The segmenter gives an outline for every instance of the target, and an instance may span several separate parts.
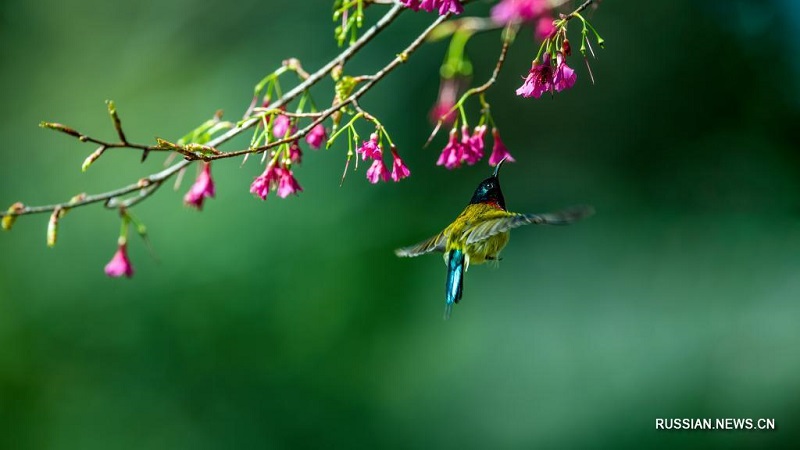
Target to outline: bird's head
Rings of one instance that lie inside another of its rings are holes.
[[[470,204],[477,204],[484,203],[495,204],[505,210],[506,208],[505,203],[498,176],[499,170],[505,159],[504,157],[497,165],[493,174],[481,182],[475,191],[471,200],[470,199]]]

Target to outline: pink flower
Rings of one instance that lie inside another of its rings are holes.
[[[413,10],[414,11],[418,11],[420,8],[420,0],[400,0],[400,3],[404,6]]]
[[[293,172],[289,168],[274,166],[271,162],[261,175],[257,177],[251,185],[250,192],[258,196],[263,200],[265,200],[270,191],[275,191],[279,197],[284,198],[288,196],[302,191],[301,187],[293,176]]]
[[[556,30],[556,29],[553,23],[553,18],[548,16],[543,16],[538,19],[535,30],[535,38],[542,41],[552,36]]]
[[[204,162],[203,168],[196,180],[184,197],[184,202],[186,205],[194,207],[201,211],[205,197],[215,197],[215,186],[210,171],[210,163]]]
[[[297,131],[296,127],[292,123],[291,118],[285,115],[281,114],[274,118],[274,121],[272,130],[273,132],[273,136],[277,139],[282,139],[287,137],[287,131],[289,135],[293,134]]]
[[[548,0],[501,0],[497,5],[492,8],[491,13],[491,17],[496,23],[504,25],[510,22],[519,22],[530,21],[540,16],[549,9]]]
[[[441,119],[443,123],[448,125],[452,124],[456,117],[456,112],[451,110],[455,105],[460,90],[465,80],[460,77],[453,77],[451,78],[443,78],[440,83],[440,87],[438,97],[436,103],[429,113],[430,121],[435,124]]]
[[[430,12],[437,10],[440,15],[444,15],[450,12],[457,14],[463,12],[463,5],[461,5],[460,0],[400,0],[401,4],[415,11],[421,9],[425,11]]]
[[[302,191],[301,187],[294,177],[292,170],[285,168],[277,168],[279,178],[277,190],[277,195],[283,199],[292,194],[296,194]]]
[[[380,158],[382,154],[382,150],[379,145],[378,136],[376,133],[372,133],[369,140],[362,143],[362,146],[357,149],[357,153],[360,153],[362,157],[362,160]]]
[[[402,179],[407,177],[410,175],[410,171],[399,156],[394,146],[392,146],[391,149],[393,160],[391,176],[391,179],[398,183]]]
[[[455,128],[451,130],[449,140],[447,144],[444,148],[436,164],[440,166],[443,165],[448,169],[456,168],[460,166],[464,151],[464,147],[458,140],[457,135],[457,131]]]
[[[466,144],[464,141],[464,130],[462,130],[462,144],[464,144],[465,149],[463,159],[466,162],[471,166],[483,158],[484,154],[485,142],[486,125],[481,125],[474,128],[472,136],[466,136]]]
[[[106,274],[110,277],[122,277],[123,275],[129,278],[133,275],[133,268],[127,254],[126,244],[123,243],[118,246],[118,249],[108,264],[104,268]]]
[[[461,126],[461,162],[465,162],[471,166],[476,163],[475,155],[473,155],[472,150],[469,143],[469,128],[466,124]]]
[[[560,92],[561,91],[573,87],[577,77],[575,71],[566,64],[564,55],[560,51],[557,54],[557,66],[554,78],[554,83],[556,91]]]
[[[551,63],[551,58],[549,53],[545,53],[542,58],[542,62],[534,61],[528,75],[525,80],[524,84],[516,90],[516,94],[526,98],[533,97],[538,98],[546,91],[551,91],[554,89],[553,80],[553,69]]]
[[[452,124],[456,116],[455,111],[450,111],[455,105],[455,101],[449,101],[440,97],[435,105],[434,105],[429,114],[430,121],[435,124],[441,119],[446,125]]]
[[[390,179],[390,174],[381,157],[377,157],[368,170],[366,176],[370,183],[375,184],[381,179],[385,182]]]
[[[323,143],[327,140],[327,136],[325,127],[321,124],[317,124],[306,136],[306,141],[312,149],[319,149]]]
[[[290,161],[296,164],[300,164],[302,159],[302,151],[296,139],[290,145],[289,149],[289,153]]]
[[[499,132],[496,128],[493,128],[492,133],[494,142],[493,147],[492,153],[489,159],[489,164],[493,166],[497,165],[499,162],[505,158],[507,162],[515,162],[515,160],[508,151],[506,147],[502,141],[500,137]]]
[[[276,185],[279,177],[278,170],[272,163],[267,165],[265,171],[260,176],[256,177],[251,185],[250,190],[251,193],[256,195],[263,200],[267,199],[268,194]]]
[[[441,0],[421,0],[418,9],[420,8],[424,10],[424,11],[431,12],[434,10],[439,8],[439,5]]]
[[[439,8],[439,15],[444,15],[449,12],[455,14],[459,14],[463,12],[463,5],[461,5],[460,0],[440,0]]]

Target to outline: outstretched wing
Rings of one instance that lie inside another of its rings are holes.
[[[424,254],[436,251],[437,252],[442,252],[445,250],[446,240],[444,233],[441,233],[433,237],[417,244],[395,250],[395,254],[400,257],[415,257]]]
[[[576,206],[558,212],[539,214],[513,214],[501,217],[491,219],[481,222],[466,232],[466,243],[471,244],[479,242],[497,234],[502,233],[521,226],[530,224],[566,225],[590,216],[594,213],[594,208],[587,206]]]

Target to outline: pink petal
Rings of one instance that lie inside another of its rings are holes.
[[[133,275],[133,269],[127,255],[126,244],[119,245],[117,252],[114,255],[109,263],[104,267],[105,274],[111,277],[120,277],[125,276],[129,278]]]

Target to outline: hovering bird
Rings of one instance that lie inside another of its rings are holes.
[[[461,300],[463,288],[463,276],[470,264],[476,265],[499,260],[499,254],[509,241],[509,230],[529,224],[566,225],[592,215],[595,210],[589,206],[576,206],[558,212],[541,214],[521,214],[507,211],[498,176],[504,158],[497,165],[492,175],[481,182],[475,191],[468,205],[456,219],[439,234],[415,245],[398,249],[394,252],[400,257],[413,257],[432,252],[443,252],[445,263],[447,267],[445,319],[449,317],[454,304]]]

